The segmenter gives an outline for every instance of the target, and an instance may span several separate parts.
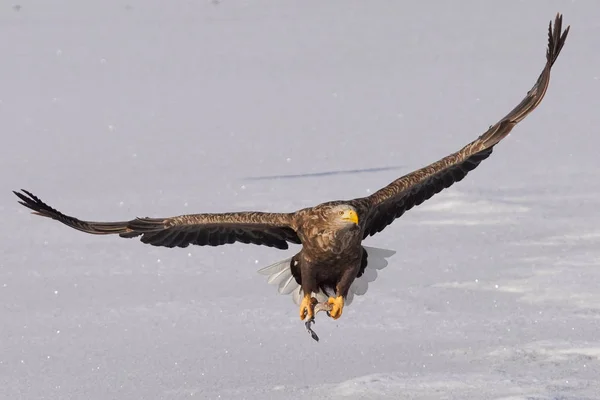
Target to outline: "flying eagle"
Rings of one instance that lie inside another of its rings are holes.
[[[365,275],[368,262],[381,266],[393,252],[365,247],[361,244],[362,240],[381,231],[407,211],[461,180],[491,154],[495,146],[510,133],[512,129],[540,104],[548,88],[551,69],[565,42],[569,29],[562,30],[562,14],[557,14],[553,27],[550,21],[545,66],[533,87],[516,107],[479,137],[458,151],[431,164],[401,177],[369,196],[350,200],[332,201],[289,213],[241,212],[185,215],[163,218],[136,218],[130,221],[112,222],[96,222],[81,220],[53,209],[29,191],[14,192],[20,199],[19,203],[32,210],[34,214],[54,219],[70,227],[86,233],[103,235],[116,234],[124,238],[140,237],[141,242],[156,246],[173,247],[186,247],[191,244],[216,246],[238,242],[287,249],[289,243],[302,245],[300,251],[292,257],[262,269],[263,273],[270,276],[270,282],[278,282],[280,293],[293,293],[302,320],[313,321],[317,303],[327,308],[330,318],[339,319],[350,294],[364,294],[364,287],[357,283]],[[325,299],[321,304],[317,298]]]

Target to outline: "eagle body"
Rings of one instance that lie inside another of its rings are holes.
[[[249,211],[209,214],[190,214],[161,218],[135,218],[131,220],[112,222],[99,222],[83,220],[64,214],[49,206],[29,191],[14,192],[22,205],[32,210],[34,214],[51,218],[82,232],[99,235],[118,235],[124,238],[139,238],[143,243],[162,247],[218,246],[236,242],[287,249],[290,243],[302,246],[299,252],[289,258],[263,268],[259,272],[269,276],[268,282],[277,284],[280,293],[293,295],[294,301],[300,305],[300,317],[312,319],[319,298],[331,307],[330,317],[340,318],[345,302],[349,304],[354,294],[365,294],[367,283],[373,280],[377,270],[383,268],[393,251],[362,246],[363,239],[381,231],[409,210],[459,181],[491,155],[496,145],[510,134],[513,128],[536,108],[544,97],[549,85],[551,70],[565,42],[569,29],[562,30],[562,16],[557,14],[553,26],[551,21],[548,30],[548,44],[545,64],[537,80],[518,105],[474,140],[457,151],[421,168],[400,177],[369,196],[349,200],[328,202],[289,213],[272,213]]]
[[[296,282],[301,286],[303,293],[316,293],[320,291],[327,295],[331,293],[337,293],[346,298],[350,286],[359,272],[363,255],[362,240],[362,231],[360,223],[360,217],[354,207],[341,201],[334,201],[321,204],[314,207],[298,211],[295,218],[297,231],[303,248],[295,257],[296,265],[292,266]],[[350,213],[357,216],[356,221],[341,221],[337,218],[345,213]]]

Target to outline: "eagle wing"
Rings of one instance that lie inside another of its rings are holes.
[[[142,242],[156,246],[173,247],[186,247],[191,244],[215,246],[237,242],[264,245],[281,249],[288,249],[288,242],[299,244],[300,240],[296,232],[293,228],[293,214],[279,213],[241,212],[214,214],[193,214],[164,218],[137,218],[129,221],[111,222],[97,222],[81,220],[64,214],[52,208],[30,192],[22,189],[22,193],[14,192],[20,199],[19,203],[32,210],[34,214],[54,219],[70,227],[86,233],[103,235],[110,234],[116,234],[125,238],[141,237]]]
[[[540,104],[548,88],[551,69],[559,54],[565,42],[570,26],[562,32],[562,14],[557,14],[553,29],[551,21],[548,32],[548,46],[545,65],[537,81],[521,102],[503,118],[493,125],[483,134],[460,150],[425,167],[401,177],[368,197],[357,199],[356,204],[367,211],[364,226],[364,238],[381,231],[411,208],[420,204],[446,188],[461,180],[491,154],[494,146],[507,136],[511,130]]]

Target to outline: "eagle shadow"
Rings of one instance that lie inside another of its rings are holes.
[[[312,173],[294,174],[278,175],[256,176],[245,177],[242,179],[253,181],[283,179],[293,179],[315,177],[325,177],[337,175],[352,175],[366,173],[372,173],[384,171],[388,171],[404,169],[407,167],[403,165],[398,166],[380,167],[368,168],[345,170],[339,170],[318,172]]]

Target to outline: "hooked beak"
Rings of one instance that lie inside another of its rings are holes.
[[[343,220],[352,222],[353,223],[356,225],[358,225],[358,221],[359,222],[357,213],[353,210],[347,210],[342,218]]]

